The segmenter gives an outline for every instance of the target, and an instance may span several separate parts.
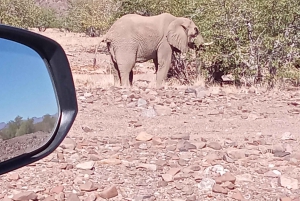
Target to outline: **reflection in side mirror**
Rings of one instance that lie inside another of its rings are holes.
[[[24,45],[8,40],[0,38],[0,162],[13,158],[26,153],[29,153],[43,146],[51,137],[57,125],[58,120],[59,108],[51,78],[45,63],[38,53],[32,49]]]

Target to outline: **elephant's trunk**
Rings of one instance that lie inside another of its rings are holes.
[[[202,46],[203,46],[204,42],[204,40],[201,34],[199,33],[196,37],[192,38],[192,39],[189,43],[189,47],[193,49],[197,48],[195,49],[197,49]]]
[[[201,34],[199,33],[195,39],[194,42],[197,46],[199,46],[203,44],[204,44],[204,40]]]
[[[200,47],[209,46],[213,44],[213,42],[205,42],[201,34],[200,34],[195,38],[193,44],[194,42],[195,46],[199,48]]]

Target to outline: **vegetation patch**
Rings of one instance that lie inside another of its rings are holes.
[[[299,87],[300,76],[300,1],[296,0],[242,0],[238,1],[228,0],[143,0],[69,0],[67,9],[63,14],[52,8],[36,4],[35,0],[2,0],[0,7],[0,22],[23,28],[39,27],[41,32],[49,28],[60,28],[75,32],[84,32],[93,37],[104,34],[116,19],[128,13],[135,13],[147,16],[156,15],[164,12],[168,12],[176,16],[190,17],[199,27],[206,42],[214,41],[212,45],[197,53],[196,57],[185,58],[184,62],[175,58],[172,68],[169,73],[169,77],[175,78],[183,84],[191,83],[200,76],[204,76],[206,82],[221,81],[220,76],[230,74],[233,78],[234,83],[247,85],[266,84],[272,88],[277,83],[288,81],[292,84]]]
[[[13,120],[9,121],[5,127],[5,128],[1,129],[0,132],[0,136],[3,140],[7,140],[16,137],[41,131],[46,133],[50,133],[54,129],[57,122],[57,118],[53,116],[49,115],[44,115],[42,121],[35,123],[33,118],[29,118],[25,120],[24,121],[23,117],[18,116]]]

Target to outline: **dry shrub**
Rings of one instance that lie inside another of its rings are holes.
[[[183,57],[181,53],[175,52],[173,52],[172,57],[171,63],[171,67],[168,73],[167,79],[170,84],[174,84],[187,85],[192,85],[196,83],[199,79],[199,75],[198,71],[199,65],[200,60],[197,58],[194,59]]]

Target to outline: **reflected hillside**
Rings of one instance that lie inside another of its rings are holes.
[[[0,139],[1,137],[4,141],[5,140],[20,136],[27,134],[34,133],[40,131],[44,132],[49,133],[52,131],[55,126],[57,122],[58,115],[57,113],[53,115],[51,115],[47,114],[41,117],[35,117],[24,119],[23,118],[23,117],[18,116],[13,120],[10,121],[6,123],[4,122],[0,123]]]

